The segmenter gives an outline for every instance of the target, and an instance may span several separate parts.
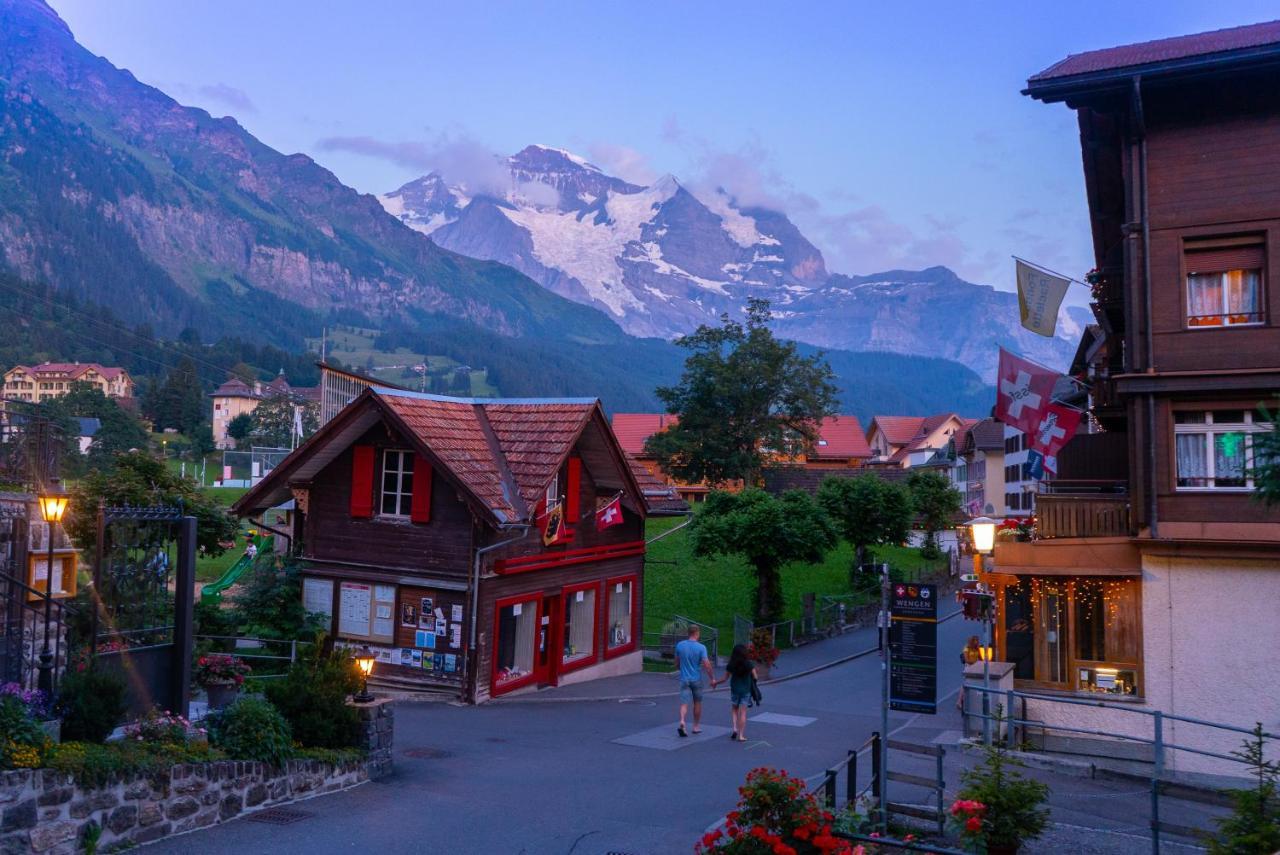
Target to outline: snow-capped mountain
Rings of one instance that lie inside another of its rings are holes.
[[[828,278],[821,255],[782,214],[739,208],[722,192],[695,196],[670,174],[645,187],[621,181],[571,153],[543,146],[530,146],[507,159],[511,178],[506,192],[473,193],[465,186],[449,186],[434,172],[382,197],[383,206],[411,227],[430,235],[438,245],[465,255],[499,261],[524,272],[556,293],[605,310],[630,334],[671,338],[717,318],[723,311],[739,312],[747,297],[757,294],[775,301],[789,289],[808,290]]]
[[[779,331],[802,342],[849,350],[883,350],[963,361],[989,381],[995,375],[996,343],[1057,368],[1066,368],[1087,313],[1077,308],[1065,313],[1056,339],[1039,337],[1018,326],[1016,295],[963,281],[946,267],[851,277],[828,273],[821,253],[783,213],[740,205],[722,190],[692,192],[670,174],[645,187],[609,175],[576,154],[535,144],[506,159],[497,171],[504,178],[479,189],[450,183],[433,172],[381,197],[383,207],[449,251],[511,265],[559,295],[602,309],[630,334],[671,338],[717,319],[722,312],[739,315],[748,297],[757,296],[771,300]]]

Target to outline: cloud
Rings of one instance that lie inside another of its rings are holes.
[[[195,93],[205,99],[219,103],[242,114],[256,114],[258,111],[256,106],[244,90],[219,82],[200,86],[194,89]]]
[[[505,196],[512,188],[512,179],[505,157],[467,135],[443,132],[430,139],[423,141],[388,141],[366,136],[337,136],[320,139],[316,145],[321,151],[344,152],[380,159],[408,169],[439,174],[447,183],[459,186],[472,195]],[[547,194],[535,189],[531,192],[545,199]]]
[[[659,177],[658,172],[651,165],[646,155],[628,146],[604,142],[597,142],[588,145],[587,152],[591,161],[599,166],[606,172],[634,184],[649,185]]]
[[[517,195],[529,202],[540,207],[557,207],[560,200],[560,195],[556,188],[539,181],[528,181],[520,183],[516,191]]]

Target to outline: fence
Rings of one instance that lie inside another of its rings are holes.
[[[734,619],[734,644],[751,644],[753,633],[759,630],[769,630],[772,646],[779,649],[795,646],[796,620],[788,620],[775,623],[757,626],[749,619],[735,614]]]
[[[985,693],[1005,701],[991,714],[970,711],[967,696],[965,705],[966,731],[969,716],[997,722],[997,730],[1002,729],[1000,722],[1009,729],[1009,744],[1017,745],[1027,740],[1028,730],[1040,730],[1042,737],[1049,730],[1072,734],[1092,736],[1150,747],[1153,771],[1150,776],[1152,852],[1160,853],[1160,836],[1162,832],[1196,838],[1201,836],[1204,830],[1164,822],[1160,818],[1160,796],[1165,792],[1177,789],[1177,784],[1165,777],[1166,754],[1180,751],[1241,765],[1247,763],[1242,757],[1190,745],[1175,743],[1166,738],[1166,722],[1176,722],[1209,729],[1215,732],[1245,736],[1257,736],[1254,730],[1233,725],[1129,706],[1108,704],[1101,701],[1051,696],[1014,690],[989,689],[981,686],[965,685],[963,691]],[[1116,713],[1150,717],[1150,738],[1120,732],[1055,724],[1029,718],[1026,707],[1029,702],[1100,708]],[[1260,738],[1274,746],[1280,735],[1263,731]],[[1009,711],[1017,711],[1019,700],[1022,708],[1022,716],[1011,716]]]
[[[257,483],[291,453],[290,449],[253,446],[249,451],[224,451],[222,457],[222,469],[219,486],[229,487],[234,486],[249,487]]]
[[[228,653],[246,661],[253,670],[250,676],[256,679],[271,679],[281,677],[298,658],[300,651],[312,646],[314,642],[307,641],[251,638],[235,636],[206,636],[195,636],[195,644],[205,652]],[[202,642],[209,646],[203,648]]]
[[[675,645],[688,637],[688,628],[693,625],[701,629],[700,641],[706,646],[713,665],[719,666],[719,629],[681,615],[674,615],[661,632],[642,632],[641,645],[643,652],[661,659],[673,659]]]

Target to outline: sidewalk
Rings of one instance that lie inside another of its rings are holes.
[[[490,702],[497,703],[560,702],[577,701],[610,701],[670,697],[679,694],[676,673],[643,672],[564,686],[520,691]],[[762,681],[762,685],[777,683],[840,664],[863,655],[875,655],[878,630],[874,627],[863,627],[844,634],[783,651],[773,668],[770,680]],[[728,692],[727,686],[707,692]]]

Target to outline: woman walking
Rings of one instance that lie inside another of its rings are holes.
[[[732,732],[731,739],[742,742],[746,741],[745,732],[747,709],[752,697],[752,684],[756,678],[755,663],[748,657],[746,645],[738,644],[733,648],[726,666],[726,679],[730,684]]]

